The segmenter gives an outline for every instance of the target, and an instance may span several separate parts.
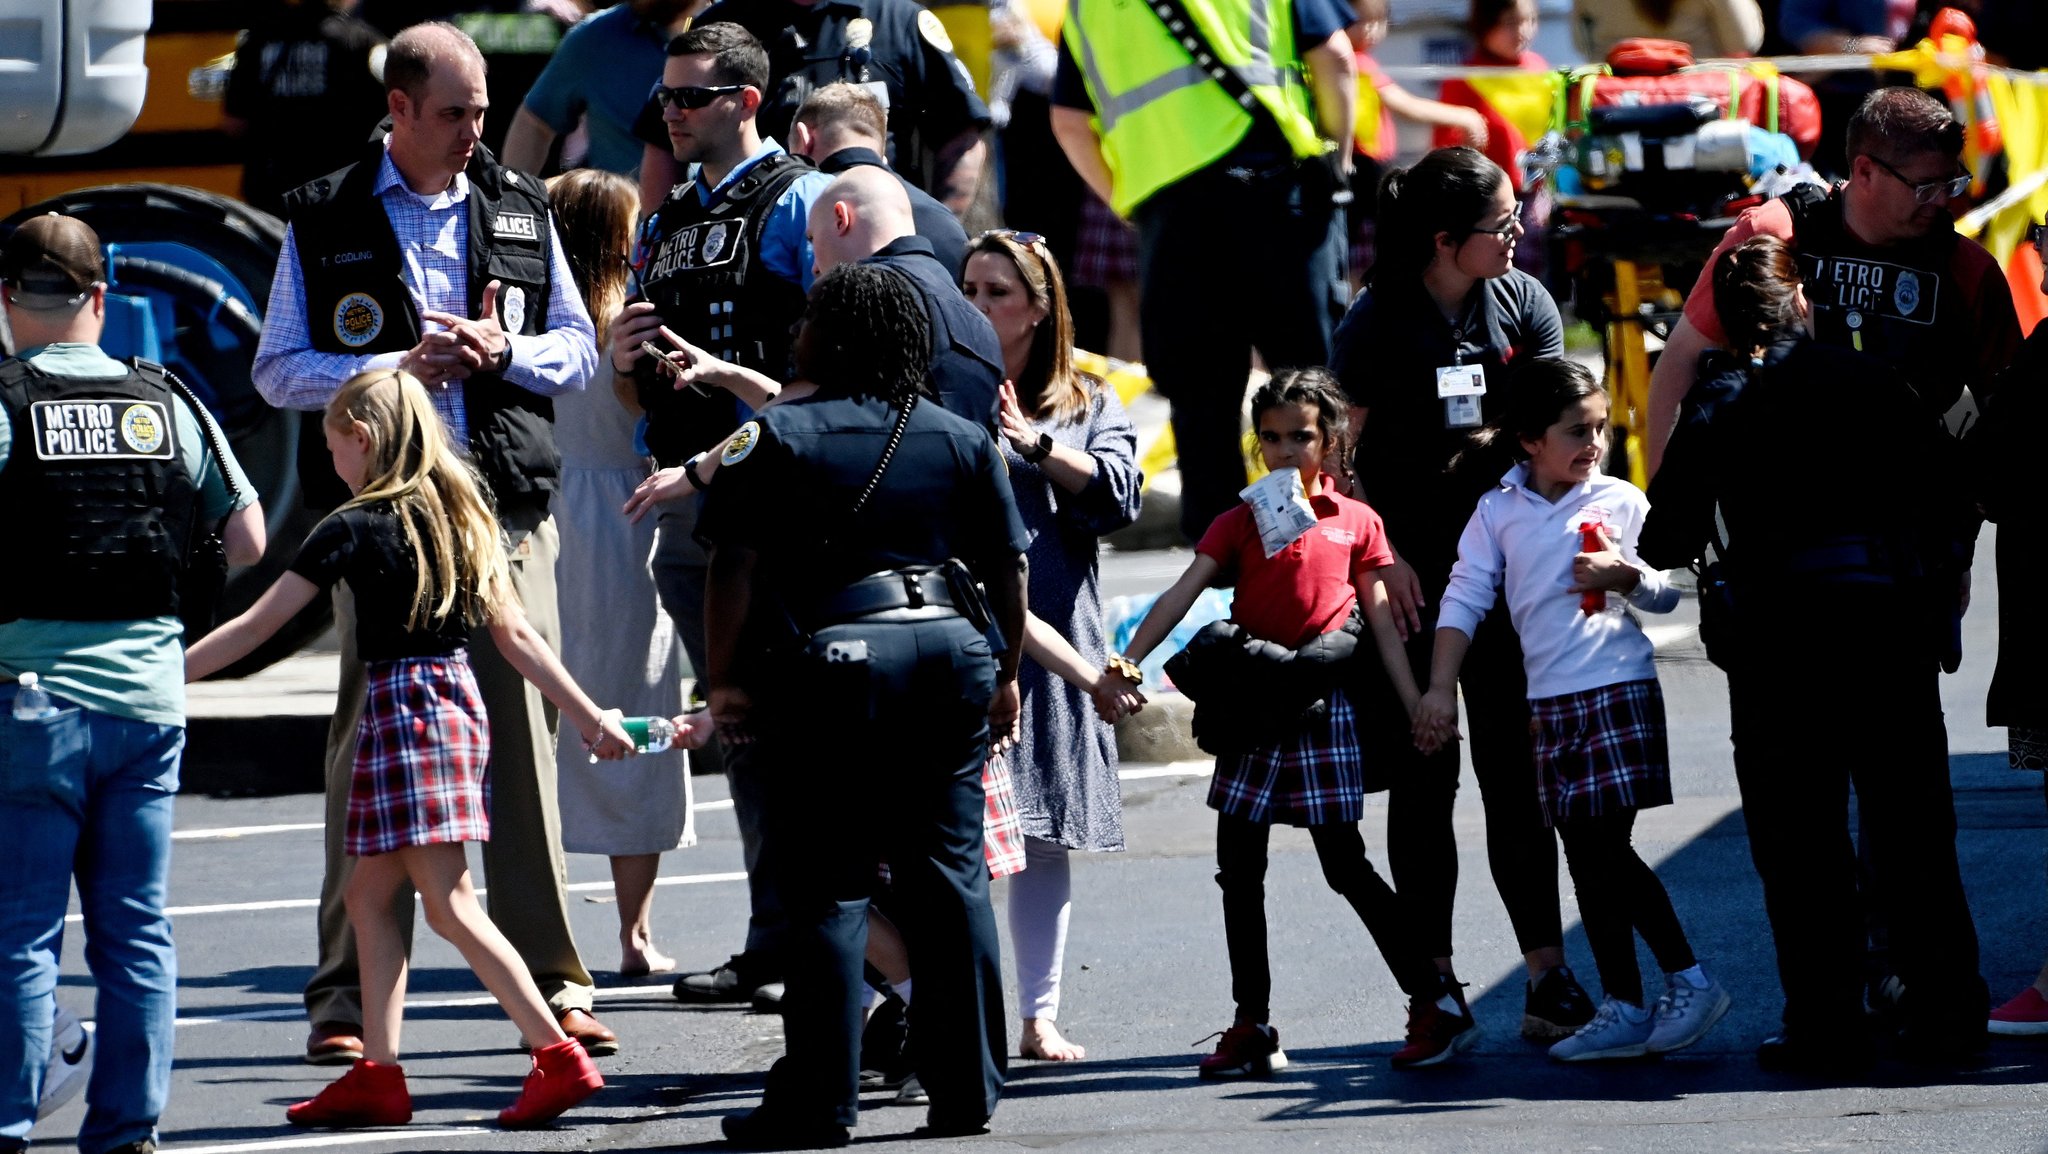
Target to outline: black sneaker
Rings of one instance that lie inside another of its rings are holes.
[[[909,1049],[904,1003],[892,995],[879,1004],[869,1017],[861,1037],[860,1070],[860,1087],[863,1091],[878,1090],[898,1091],[914,1074],[914,1065]]]
[[[710,971],[682,974],[672,986],[672,994],[678,1001],[703,1003],[749,1003],[759,988],[773,981],[770,976],[760,973],[746,954],[735,954],[724,964]]]
[[[1524,1038],[1533,1041],[1550,1041],[1570,1037],[1593,1019],[1596,1009],[1593,1000],[1577,981],[1568,967],[1560,966],[1549,971],[1537,982],[1527,987],[1525,995],[1525,1010],[1520,1032]]]
[[[1767,1037],[1756,1050],[1759,1067],[1769,1073],[1828,1079],[1853,1079],[1868,1075],[1875,1063],[1872,1040],[1864,1030],[1846,1026],[1838,1030],[1803,1029],[1797,1032],[1787,1029]]]

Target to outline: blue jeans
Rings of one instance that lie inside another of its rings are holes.
[[[0,1116],[0,1139],[26,1139],[35,1117],[50,1042],[65,916],[74,870],[83,908],[87,962],[98,986],[94,1067],[87,1090],[88,1111],[77,1144],[87,1154],[152,1137],[169,1089],[174,1030],[176,969],[171,927],[163,912],[183,729],[90,711],[58,696],[56,716],[40,721],[18,721],[11,715],[15,686],[0,686],[0,825],[9,840],[8,882],[0,887]]]

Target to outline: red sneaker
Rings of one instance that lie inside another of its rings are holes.
[[[532,1054],[533,1066],[523,1085],[519,1098],[498,1115],[500,1126],[517,1129],[537,1127],[546,1124],[603,1087],[604,1081],[580,1043],[574,1038],[536,1049]]]
[[[2003,1005],[1991,1011],[1987,1025],[1991,1034],[2009,1036],[2033,1036],[2048,1035],[2048,1000],[2030,985]]]
[[[1445,1062],[1477,1042],[1479,1035],[1469,1010],[1461,1014],[1451,1014],[1440,1009],[1433,1001],[1415,998],[1411,1000],[1405,1045],[1391,1056],[1391,1064],[1398,1069],[1420,1068]]]
[[[395,1064],[382,1064],[366,1059],[357,1059],[343,1076],[313,1098],[288,1107],[286,1120],[295,1126],[338,1128],[401,1125],[411,1121],[412,1109],[402,1067]]]
[[[1212,1079],[1268,1076],[1287,1065],[1287,1059],[1279,1044],[1277,1029],[1270,1026],[1240,1023],[1223,1032],[1214,1053],[1202,1059],[1199,1068],[1199,1076]]]

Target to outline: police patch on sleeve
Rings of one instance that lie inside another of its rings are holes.
[[[760,422],[751,420],[741,425],[729,440],[721,455],[721,464],[725,466],[735,465],[745,460],[759,444],[761,436]]]
[[[953,49],[953,44],[943,22],[928,9],[920,9],[917,19],[919,31],[928,42],[941,51],[951,53]]]
[[[169,410],[163,403],[122,398],[36,401],[30,405],[32,431],[39,460],[170,459],[173,455]]]
[[[380,335],[385,323],[385,311],[374,298],[365,293],[355,292],[345,295],[336,305],[333,316],[333,330],[337,339],[348,348],[359,348],[368,344]]]

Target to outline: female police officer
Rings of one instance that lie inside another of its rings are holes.
[[[937,1136],[980,1132],[998,1100],[1003,1062],[988,1040],[1004,1038],[998,951],[981,850],[982,771],[992,730],[1007,737],[1018,713],[1015,678],[1024,606],[1021,557],[1028,542],[997,449],[986,431],[921,399],[932,340],[924,311],[908,279],[885,266],[844,265],[817,281],[795,348],[796,371],[816,392],[772,406],[729,441],[697,528],[711,555],[706,612],[709,700],[723,740],[752,742],[771,789],[762,827],[788,923],[784,1014],[788,1053],[773,1069],[761,1108],[723,1121],[727,1137],[742,1147],[842,1146],[857,1115],[859,1017],[867,899],[883,860],[908,913],[901,926],[918,968],[918,1073],[932,1100],[928,1131]]]

